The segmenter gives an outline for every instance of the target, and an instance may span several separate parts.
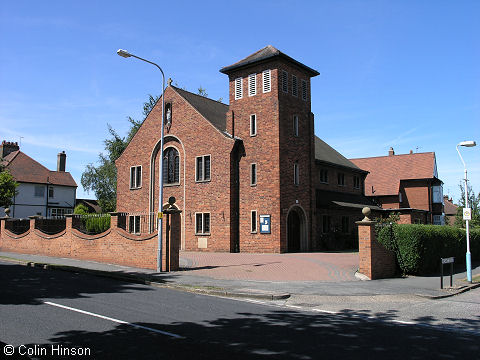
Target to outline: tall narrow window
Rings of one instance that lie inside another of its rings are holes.
[[[195,220],[196,218],[195,227],[195,233],[201,235],[210,234],[210,213],[196,213],[196,215]]]
[[[330,216],[328,215],[323,215],[322,218],[322,231],[323,233],[327,233],[330,232]]]
[[[140,166],[134,166],[130,168],[130,189],[135,189],[140,188],[142,184],[142,167]]]
[[[243,78],[240,77],[235,79],[235,99],[241,99],[243,96]]]
[[[299,128],[298,119],[298,115],[294,115],[293,118],[293,132],[294,136],[298,137],[299,135]]]
[[[252,163],[251,166],[251,172],[250,170],[251,178],[251,186],[255,186],[257,183],[257,167],[256,163]]]
[[[252,210],[251,213],[251,233],[257,233],[257,212],[256,210]]]
[[[257,91],[256,90],[256,74],[250,74],[248,78],[249,92],[249,96],[253,96],[256,95]]]
[[[283,92],[288,93],[288,73],[286,71],[282,71],[281,80],[282,78],[282,88]]]
[[[307,84],[306,80],[302,80],[301,82],[302,90],[302,100],[307,101]]]
[[[328,170],[324,169],[321,169],[320,172],[320,182],[323,183],[328,183]]]
[[[257,135],[257,125],[256,116],[257,115],[254,114],[250,115],[250,136],[254,136]]]
[[[295,185],[299,185],[299,166],[298,161],[294,163],[294,183]]]
[[[337,176],[337,184],[340,186],[344,186],[345,184],[345,175],[342,173],[338,173]]]
[[[48,196],[49,198],[53,198],[54,196],[54,189],[53,187],[49,187],[48,192]]]
[[[342,233],[349,233],[349,217],[347,216],[342,216]]]
[[[205,155],[196,158],[196,181],[199,182],[205,181],[209,181],[211,176],[210,177],[211,168],[210,159],[210,155]]]
[[[360,189],[360,177],[356,176],[353,177],[354,183],[354,188],[356,189]]]
[[[294,75],[292,75],[292,95],[296,97],[298,97],[298,88],[297,77]]]
[[[265,70],[262,72],[263,78],[263,93],[266,93],[271,91],[271,70]]]
[[[163,167],[163,178],[164,184],[179,184],[179,153],[174,147],[170,147],[164,150]]]
[[[129,232],[135,234],[140,234],[140,216],[136,215],[134,216],[129,216]]]

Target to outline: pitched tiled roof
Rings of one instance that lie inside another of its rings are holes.
[[[45,167],[22,152],[18,150],[7,155],[4,159],[4,164],[16,181],[20,182],[44,184],[50,184],[77,187],[77,185],[70,173],[66,172],[51,171]]]
[[[310,76],[315,76],[319,75],[319,72],[303,64],[283,53],[271,45],[269,45],[239,61],[229,66],[224,67],[219,71],[226,74],[232,71],[249,65],[255,63],[259,62],[275,57],[280,57],[294,63],[303,69],[310,73]]]
[[[346,158],[326,143],[315,135],[315,159],[323,162],[350,168],[359,171],[363,171],[359,167]]]
[[[444,197],[444,213],[447,215],[455,216],[456,215],[458,206],[453,203],[451,199],[448,199],[448,197]]]
[[[428,152],[426,153],[413,153],[409,154],[364,158],[350,159],[350,161],[370,173],[366,178],[365,183],[365,194],[368,196],[398,195],[401,180],[424,179],[431,179],[435,178],[436,161],[434,152]]]
[[[228,110],[228,105],[222,103],[218,101],[213,100],[203,96],[195,94],[179,88],[171,86],[174,90],[196,109],[202,116],[210,122],[218,129],[223,132],[226,130],[226,114]]]

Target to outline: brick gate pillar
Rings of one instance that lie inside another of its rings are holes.
[[[369,217],[371,213],[370,208],[366,207],[362,211],[365,217],[362,221],[355,222],[358,226],[359,250],[359,272],[372,280],[376,279],[394,277],[396,270],[396,259],[395,255],[392,251],[388,250],[381,244],[377,241],[375,233],[375,221],[372,221]]]

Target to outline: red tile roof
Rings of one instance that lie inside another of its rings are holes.
[[[455,216],[456,215],[458,206],[453,203],[452,199],[450,199],[446,196],[444,196],[444,213],[447,215]]]
[[[400,180],[423,179],[431,179],[435,178],[436,172],[436,161],[434,152],[429,152],[425,153],[415,153],[399,155],[386,156],[366,158],[348,159],[360,168],[369,172],[365,181],[365,195],[370,196],[395,195],[399,193]]]
[[[9,154],[4,158],[3,163],[15,179],[16,181],[29,183],[50,184],[76,187],[78,186],[69,172],[65,172],[51,171],[19,150]]]

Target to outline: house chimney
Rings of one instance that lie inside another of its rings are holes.
[[[58,153],[57,158],[57,171],[60,172],[65,172],[66,164],[66,156],[65,151],[60,152],[62,153]]]
[[[15,151],[18,151],[19,149],[18,143],[16,142],[8,142],[4,140],[3,140],[0,146],[0,158],[6,157],[9,154]]]
[[[388,156],[392,156],[396,154],[395,153],[393,147],[390,147],[388,154]]]
[[[413,154],[413,150],[410,150],[409,154]]]

